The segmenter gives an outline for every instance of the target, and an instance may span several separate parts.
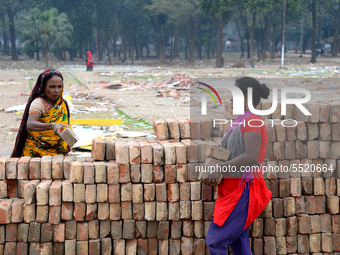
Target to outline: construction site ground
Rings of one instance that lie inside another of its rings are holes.
[[[190,90],[190,86],[183,86],[181,90],[172,91],[171,86],[162,86],[171,83],[173,77],[191,79],[191,83],[197,80],[213,85],[233,84],[236,77],[249,76],[259,79],[261,83],[266,83],[270,88],[288,86],[307,88],[312,94],[312,101],[331,103],[340,103],[340,84],[339,80],[340,72],[340,58],[319,57],[316,64],[308,63],[311,55],[287,54],[284,69],[280,68],[281,62],[280,58],[269,59],[265,62],[256,62],[255,68],[248,68],[249,60],[245,59],[239,60],[239,53],[228,53],[224,58],[224,68],[215,68],[215,60],[196,60],[195,65],[188,65],[184,59],[177,59],[167,65],[158,65],[157,60],[135,60],[132,66],[130,59],[123,63],[116,60],[112,65],[96,62],[93,72],[86,72],[86,66],[82,60],[60,62],[51,56],[49,62],[49,68],[58,69],[64,76],[64,87],[65,93],[71,95],[73,107],[71,118],[92,119],[122,119],[122,124],[125,130],[153,133],[152,119],[182,118],[190,116],[190,94],[195,92]],[[32,88],[35,84],[38,76],[45,68],[45,61],[37,61],[21,56],[19,61],[11,61],[9,57],[0,56],[0,156],[9,156],[13,148],[16,135],[23,114],[22,111],[16,112],[4,112],[10,107],[26,104]],[[243,63],[246,67],[236,68],[231,66]],[[224,95],[222,100],[229,100]]]

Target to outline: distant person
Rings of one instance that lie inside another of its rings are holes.
[[[325,48],[322,46],[321,49],[320,53],[321,57],[323,56]]]
[[[298,46],[295,46],[295,54],[298,54]]]
[[[93,71],[93,64],[94,60],[90,51],[87,51],[88,56],[87,57],[87,61],[88,59],[87,64],[87,71]]]
[[[67,103],[63,98],[63,77],[61,73],[56,70],[48,69],[39,75],[35,86],[32,91],[27,103],[17,136],[14,149],[12,153],[11,157],[19,157],[23,156],[40,157],[47,155],[56,155],[63,154],[65,155],[72,149],[59,137],[61,129],[69,127],[70,112]]]

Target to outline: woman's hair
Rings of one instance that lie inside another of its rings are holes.
[[[253,90],[253,96],[252,100],[254,108],[259,104],[261,98],[267,99],[270,93],[270,90],[266,84],[261,84],[255,79],[251,77],[243,77],[236,80],[236,84],[235,85],[239,88],[240,88],[244,95],[247,95],[248,89],[250,86]]]
[[[60,77],[63,81],[63,77],[57,74],[53,74],[45,76],[42,80],[42,92],[44,95],[46,86],[48,80],[49,80],[53,77],[55,76]]]

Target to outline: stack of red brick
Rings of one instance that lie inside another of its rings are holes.
[[[206,119],[179,119],[181,120],[153,121],[157,139],[137,139],[93,140],[92,158],[79,157],[47,156],[40,158],[0,159],[0,254],[170,254],[209,254],[204,242],[212,217],[214,202],[217,198],[217,189],[200,183],[194,167],[204,165],[207,146],[218,146],[228,124],[213,127],[212,122]],[[266,174],[268,187],[272,190],[272,199],[263,212],[255,221],[250,231],[253,254],[340,254],[340,219],[339,210],[340,180],[335,177],[340,165],[337,146],[340,141],[338,130],[340,109],[328,107],[328,118],[324,107],[313,107],[319,116],[302,120],[295,114],[300,122],[295,128],[285,128],[275,122],[272,128],[270,120],[266,125],[269,133],[265,166],[289,166],[293,164],[333,164],[334,171],[307,173],[294,172]]]

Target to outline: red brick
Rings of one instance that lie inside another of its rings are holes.
[[[320,123],[319,126],[319,131],[320,135],[319,139],[323,141],[327,141],[334,140],[336,139],[332,139],[333,134],[332,130],[332,124],[331,124],[329,123]],[[334,135],[335,136],[339,135],[335,132]],[[333,124],[333,125],[339,125],[337,124]]]
[[[39,180],[32,180],[34,181],[30,181],[25,185],[24,192],[25,204],[31,204],[35,203],[36,199],[36,187],[39,183]]]
[[[156,221],[163,221],[167,220],[168,216],[168,214],[167,203],[165,202],[157,202],[156,205]]]
[[[14,223],[18,223],[23,222],[24,216],[23,208],[24,202],[23,198],[18,200],[14,200],[11,206],[11,222]]]
[[[285,156],[284,151],[284,143],[282,142],[276,142],[274,143],[273,144],[273,159],[276,160],[283,160]]]
[[[53,226],[53,242],[56,243],[61,242],[65,242],[65,224],[63,223],[56,225]]]
[[[171,183],[175,183],[176,181],[177,174],[176,169],[176,165],[165,165],[165,170],[164,168],[165,176],[165,181],[167,184]]]
[[[92,162],[82,162],[84,174],[84,183],[87,184],[94,184],[95,182],[94,178],[95,174],[95,170],[94,166]]]
[[[191,205],[190,201],[180,201],[180,218],[183,219],[190,219],[191,217]]]
[[[182,254],[193,254],[194,246],[193,238],[191,237],[182,237],[181,240],[181,248]]]
[[[89,240],[89,246],[88,251],[89,249],[89,254],[94,255],[100,255],[100,239],[96,240]]]
[[[154,130],[155,134],[156,135],[158,140],[164,140],[169,139],[169,132],[167,122],[163,120],[154,120],[153,123]]]
[[[35,204],[30,204],[32,205],[25,204],[24,207],[24,222],[26,223],[30,223],[34,221],[35,221],[35,208],[36,208]],[[0,203],[0,207],[1,209],[1,205]],[[0,217],[1,219],[1,215],[0,213]],[[5,201],[4,199],[2,202]]]
[[[298,235],[298,253],[309,253],[309,240],[308,235]]]
[[[130,181],[130,173],[129,164],[118,164],[119,170],[119,183],[125,183]]]
[[[88,222],[78,222],[77,225],[77,240],[80,241],[86,241],[90,238],[88,238],[89,231],[89,227]]]
[[[131,182],[135,183],[139,183],[141,180],[141,168],[140,170],[141,166],[139,165],[130,165],[130,172],[131,178]]]
[[[65,202],[73,202],[73,187],[72,183],[68,180],[66,180],[62,182],[62,201]]]
[[[298,240],[297,236],[287,236],[286,239],[286,245],[287,253],[297,253],[298,245]]]
[[[322,233],[321,235],[322,251],[325,252],[329,252],[329,253],[333,252],[333,245],[332,234],[330,233]]]
[[[186,147],[187,151],[186,156],[187,154],[187,162],[193,163],[198,162],[198,147],[196,143],[191,140],[183,140],[181,141]]]
[[[168,184],[168,193],[167,191],[168,197],[168,201],[171,202],[175,202],[179,201],[179,186],[176,182],[175,184]]]
[[[144,212],[145,210],[144,203],[140,203],[142,204],[133,204],[133,219],[136,220],[144,220]]]
[[[83,183],[83,166],[81,162],[75,161],[76,162],[71,162],[70,179],[71,182],[74,183]]]
[[[62,181],[58,181],[53,181],[50,187],[49,192],[49,205],[61,205],[61,197],[62,185]]]
[[[117,220],[121,219],[121,211],[122,209],[120,204],[119,202],[117,203],[110,203],[110,220]]]
[[[21,157],[18,162],[18,168],[17,179],[27,180],[28,178],[28,171],[29,163],[31,158],[29,157]],[[1,169],[1,165],[0,167]],[[2,179],[1,177],[0,179]]]
[[[7,196],[7,180],[2,180],[4,181],[0,181],[0,199],[8,197]]]
[[[132,142],[128,142],[127,144],[129,147],[129,152],[130,164],[140,164],[141,162],[141,151],[140,147],[138,143],[134,141],[130,141]]]
[[[272,198],[273,208],[273,215],[275,218],[279,217],[283,217],[284,213],[284,206],[283,199],[275,198],[273,200]]]
[[[177,120],[179,124],[180,133],[181,135],[181,139],[188,139],[192,138],[190,136],[190,123],[188,119],[184,118]]]
[[[110,163],[106,163],[107,171],[107,183],[110,184],[118,184],[119,182],[119,168],[117,164],[113,162],[108,162]]]
[[[141,163],[146,164],[152,164],[153,160],[152,154],[153,154],[152,150],[152,146],[146,141],[141,141],[143,142],[139,142],[141,153]]]
[[[61,219],[64,220],[72,220],[73,218],[73,203],[71,202],[63,202],[61,208]]]
[[[138,239],[137,244],[137,254],[148,254],[148,239]]]
[[[115,141],[111,139],[105,139],[106,149],[105,147],[106,151],[106,160],[114,160],[116,158],[115,155]]]
[[[132,203],[128,201],[126,202],[121,202],[122,212],[122,219],[132,219]]]
[[[330,111],[330,107],[332,107],[328,104],[320,104],[319,121],[322,122],[327,122],[329,121]]]
[[[332,214],[338,214],[339,212],[339,197],[335,196],[327,196],[327,205],[326,209],[327,213]]]
[[[14,223],[13,223],[6,225],[6,242],[16,242],[17,240],[17,230],[18,224]]]
[[[84,221],[85,217],[85,211],[86,207],[85,209],[86,204],[84,203],[74,203],[74,211],[73,215],[75,220],[78,221]]]
[[[63,179],[64,174],[64,170],[63,165],[64,155],[54,155],[52,159],[52,178],[55,179]]]
[[[129,156],[129,146],[126,144],[122,142],[116,142],[115,147],[116,158],[116,162],[119,164],[128,164],[130,163]]]
[[[106,154],[105,150],[106,146],[105,141],[100,139],[93,139],[92,142],[92,153],[91,155],[93,159],[98,160],[104,160],[105,158],[105,154]]]
[[[97,202],[97,189],[96,191],[97,185],[93,184],[86,185],[85,198],[85,202],[88,203],[93,203]],[[76,201],[74,202],[78,202],[80,201]],[[119,196],[119,195],[120,194],[116,195]],[[119,192],[119,189],[118,190]]]
[[[326,201],[325,196],[315,196],[316,202],[316,213],[318,214],[325,213],[326,211]]]
[[[152,166],[153,168],[153,182],[158,183],[160,183],[164,181],[164,173],[163,166],[158,166],[154,165]]]
[[[325,158],[323,159],[329,158],[329,155],[331,155],[331,142],[329,141],[319,141],[319,157],[321,158]]]
[[[8,159],[4,165],[5,165],[6,177],[7,181],[9,179],[17,179],[17,166],[19,159],[20,158],[11,158],[9,159]],[[35,161],[39,161],[41,159],[38,159]],[[38,179],[36,178],[35,178],[33,179]],[[5,179],[4,177],[3,179]]]
[[[49,223],[52,224],[58,224],[60,223],[61,211],[61,206],[59,205],[55,205],[57,206],[50,206],[49,209]]]
[[[109,207],[109,203],[98,203],[98,216],[97,216],[99,220],[103,221],[109,219],[110,211]]]
[[[3,157],[0,157],[0,180],[2,180],[6,179],[6,166],[7,158]]]
[[[182,201],[186,201],[190,200],[190,188],[191,186],[189,182],[184,182],[186,183],[181,183],[179,184],[180,188],[180,200]]]
[[[306,213],[309,214],[315,214],[316,212],[316,201],[315,196],[307,196],[305,197]]]
[[[321,231],[321,219],[319,215],[312,215],[310,216],[311,224],[311,233],[320,233]]]
[[[155,238],[148,238],[148,253],[146,254],[153,255],[157,255],[158,249],[158,240]]]
[[[164,151],[163,146],[157,143],[151,143],[150,145],[152,146],[153,150],[153,164],[156,165],[164,165]]]
[[[304,141],[308,140],[307,139],[307,127],[305,123],[303,122],[298,122],[297,127],[297,140]]]

